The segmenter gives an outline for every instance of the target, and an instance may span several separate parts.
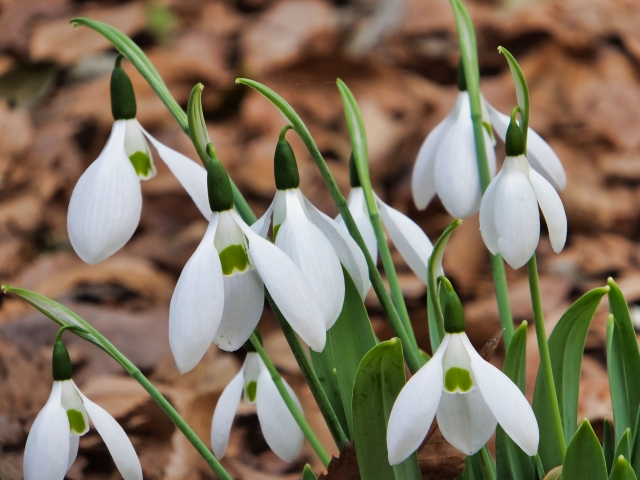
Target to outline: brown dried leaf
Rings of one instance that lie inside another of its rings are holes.
[[[504,329],[501,329],[494,334],[487,342],[479,353],[482,358],[488,362],[491,360],[500,341],[503,335]]]
[[[456,479],[461,475],[464,468],[464,459],[467,457],[448,443],[441,434],[436,421],[434,421],[423,443],[417,452],[420,467],[422,475],[422,480],[451,480]]]
[[[338,457],[333,456],[328,468],[327,474],[321,473],[318,480],[360,480],[361,476],[358,467],[356,452],[355,447],[352,443],[347,442]]]
[[[554,468],[550,471],[547,474],[544,478],[544,480],[561,480],[562,478],[562,466],[559,466]]]

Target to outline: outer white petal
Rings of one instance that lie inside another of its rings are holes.
[[[533,130],[529,127],[527,141],[527,158],[532,168],[542,175],[545,179],[551,183],[556,190],[564,190],[567,182],[566,174],[560,160],[551,147]],[[499,137],[504,140],[510,119],[508,115],[503,114],[487,103],[487,105],[492,124]]]
[[[307,213],[312,223],[318,227],[331,243],[340,261],[354,281],[362,298],[364,299],[371,286],[368,268],[365,257],[361,250],[349,233],[332,219],[317,209],[307,198],[302,195],[304,200]]]
[[[302,339],[314,350],[319,352],[323,350],[326,342],[326,332],[324,320],[316,299],[308,283],[294,262],[283,252],[273,244],[257,234],[241,219],[237,213],[232,212],[237,223],[247,238],[249,245],[250,260],[257,270],[265,286],[283,315]]]
[[[115,121],[110,137],[101,154],[89,167],[78,180],[71,197],[68,212],[67,225],[70,242],[80,258],[90,264],[95,264],[107,258],[124,246],[134,233],[139,222],[142,204],[140,183],[134,168],[124,150],[125,120]]]
[[[471,455],[481,449],[491,437],[497,425],[497,421],[477,388],[465,394],[443,392],[437,414],[438,426],[445,439],[452,445],[463,453]]]
[[[214,342],[224,351],[237,351],[248,339],[260,320],[264,306],[264,290],[263,283],[255,269],[243,273],[224,277],[224,308],[221,321],[214,338]]]
[[[498,188],[498,184],[501,180],[501,171],[491,182],[484,194],[481,202],[479,220],[481,233],[485,244],[491,253],[495,255],[499,252],[498,241],[499,236],[496,228],[495,219],[495,204],[496,192]]]
[[[435,168],[438,151],[444,137],[455,120],[461,103],[465,100],[465,95],[458,95],[456,104],[452,110],[443,121],[438,124],[428,135],[421,146],[416,159],[412,176],[412,190],[414,201],[418,209],[425,209],[436,193],[435,176]]]
[[[478,388],[487,405],[507,435],[526,453],[531,456],[536,454],[539,441],[539,428],[533,410],[520,390],[504,373],[483,359],[475,350],[465,334],[463,340],[471,359],[471,365]]]
[[[183,269],[174,291],[170,304],[169,331],[170,346],[180,372],[184,373],[192,369],[200,360],[212,342],[222,318],[225,297],[222,271],[218,253],[213,244],[218,221],[218,213],[213,213],[207,230],[202,241]]]
[[[223,458],[227,448],[231,429],[237,408],[240,401],[244,384],[244,364],[240,371],[227,386],[222,393],[215,408],[212,421],[211,434],[211,441],[213,452],[218,459]]]
[[[461,92],[467,99],[461,103],[456,120],[444,135],[437,153],[437,158],[435,168],[435,183],[437,192],[444,206],[451,215],[457,218],[465,218],[475,213],[479,208],[481,197],[481,192],[475,150],[473,127],[470,115],[470,109],[467,92]]]
[[[442,359],[451,335],[447,334],[435,354],[405,385],[396,399],[391,412],[387,429],[387,443],[389,464],[394,465],[403,461],[420,446],[432,423],[442,396],[443,379]]]
[[[514,269],[519,268],[529,261],[538,244],[540,230],[538,204],[537,199],[528,177],[517,164],[527,160],[522,157],[513,158],[507,157],[501,173],[501,181],[496,185],[495,198],[494,219],[498,236],[498,247],[506,262]],[[524,168],[528,168],[525,163]]]
[[[409,266],[420,279],[426,284],[427,282],[427,269],[429,257],[433,249],[432,244],[422,229],[412,220],[402,213],[386,204],[377,197],[377,202],[383,223],[391,239],[398,250]]]
[[[75,435],[70,435],[70,444],[68,461],[67,466],[67,473],[77,457],[79,446],[79,436]]]
[[[164,145],[153,137],[141,127],[140,127],[147,138],[152,144],[157,151],[160,157],[165,163],[187,192],[203,215],[208,220],[211,214],[211,209],[209,204],[207,188],[207,174],[204,167],[180,153]]]
[[[61,403],[61,382],[54,382],[51,394],[47,402],[36,418],[32,426],[26,443],[24,457],[24,480],[60,480],[64,478],[69,460],[70,440],[70,429],[67,414]]]
[[[276,246],[288,255],[298,267],[306,279],[317,299],[327,330],[333,325],[341,312],[344,301],[345,290],[344,279],[339,258],[331,243],[318,227],[313,224],[306,215],[296,189],[286,190],[286,217],[279,230],[275,242]]]
[[[377,240],[369,216],[365,201],[364,192],[362,187],[353,187],[350,192],[347,201],[349,209],[356,224],[362,236],[368,250],[374,262],[377,263],[378,252],[377,245]],[[336,218],[336,222],[347,230],[342,218],[339,214]]]
[[[263,215],[255,222],[251,226],[252,230],[261,236],[266,238],[268,231],[269,227],[271,223],[271,219],[273,212],[275,204],[275,198],[271,204]]]
[[[267,369],[261,361],[261,368],[258,380],[256,400],[257,414],[265,440],[274,453],[287,462],[293,461],[299,453],[303,445],[304,435],[282,398]],[[302,411],[301,404],[288,384],[284,382],[287,389],[301,413]]]
[[[553,250],[557,253],[561,252],[565,244],[567,235],[567,220],[565,211],[561,200],[558,194],[551,184],[538,173],[534,170],[530,168],[529,179],[536,195],[539,204],[546,221]]]
[[[93,424],[105,443],[118,469],[124,480],[143,480],[142,469],[138,457],[130,440],[123,429],[115,419],[101,407],[91,401],[85,396],[79,392],[82,397],[86,409]]]

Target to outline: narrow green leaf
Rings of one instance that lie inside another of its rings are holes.
[[[604,433],[603,450],[607,467],[607,470],[610,474],[613,463],[614,455],[614,449],[615,445],[613,439],[610,422],[609,422],[608,418],[604,418]]]
[[[445,247],[452,233],[463,221],[458,219],[452,222],[444,231],[436,243],[429,259],[428,266],[428,292],[433,310],[434,315],[430,315],[428,319],[432,351],[435,352],[440,344],[445,333],[444,324],[444,318],[438,295],[437,282],[437,278],[441,275],[442,269],[442,263]]]
[[[393,467],[389,466],[386,439],[386,427],[393,404],[405,382],[405,370],[402,351],[402,342],[395,338],[379,344],[370,350],[363,358],[357,370],[353,392],[353,433],[360,473],[362,480],[422,480],[416,454],[412,455],[401,464]]]
[[[529,119],[530,103],[529,96],[529,92],[526,80],[522,71],[518,63],[515,58],[508,50],[501,46],[497,48],[499,52],[505,55],[511,71],[515,86],[518,104],[521,109],[521,122],[520,126],[524,136],[525,146],[527,138]]]
[[[632,466],[635,472],[636,476],[639,474],[640,470],[640,409],[636,418],[634,432],[632,437],[631,450],[631,458],[629,462]]]
[[[332,348],[334,363],[336,369],[337,381],[348,426],[345,432],[353,432],[352,395],[357,370],[363,357],[378,343],[371,326],[370,320],[356,286],[347,271],[343,269],[345,281],[345,299],[342,311],[335,324],[328,332],[330,344]],[[354,438],[349,433],[350,440]]]
[[[309,464],[306,464],[304,468],[303,473],[302,480],[318,480],[316,476],[313,472]]]
[[[627,304],[621,291],[613,279],[609,278],[607,282],[610,288],[608,296],[609,298],[610,312],[613,316],[615,325],[614,334],[618,341],[620,359],[626,382],[626,391],[628,410],[628,421],[630,422],[636,419],[638,415],[638,408],[640,404],[640,383],[637,376],[640,371],[640,353],[634,329]],[[621,433],[620,426],[614,416],[615,423],[616,437]],[[631,428],[633,434],[634,424],[626,424],[623,428]]]
[[[608,480],[637,480],[637,477],[633,469],[627,460],[622,455],[617,458],[610,475]]]
[[[614,430],[616,442],[617,443],[625,429],[630,427],[631,423],[627,393],[626,377],[625,376],[619,336],[613,315],[610,314],[607,321],[606,339],[607,341],[607,365],[611,399],[614,419]]]
[[[613,458],[617,458],[621,456],[630,461],[631,457],[631,444],[632,440],[631,435],[631,431],[628,427],[624,432],[616,448]]]
[[[580,425],[568,446],[563,466],[562,476],[563,480],[606,480],[608,477],[604,454],[597,437],[589,422],[585,418]]]
[[[535,469],[530,457],[525,453],[507,436],[502,428],[498,426],[496,432],[496,448],[497,480],[529,480],[534,478]],[[526,346],[528,325],[526,321],[518,327],[513,336],[506,355],[502,371],[525,393],[526,372]]]

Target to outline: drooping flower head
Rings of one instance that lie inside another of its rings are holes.
[[[228,385],[220,396],[213,415],[211,433],[211,442],[214,454],[220,459],[225,455],[235,414],[242,396],[246,404],[251,405],[255,404],[262,432],[265,440],[274,453],[287,462],[291,462],[300,452],[304,439],[303,433],[282,398],[266,366],[258,354],[247,344],[249,351],[239,372]],[[290,386],[283,380],[285,386],[301,413],[302,406]]]
[[[203,168],[183,155],[165,146],[149,135],[136,120],[136,100],[131,82],[121,65],[122,56],[118,56],[111,78],[112,113],[115,119],[108,142],[99,156],[80,177],[71,196],[68,212],[67,226],[70,242],[81,260],[91,264],[99,263],[121,249],[134,234],[140,220],[142,201],[140,181],[153,178],[157,172],[147,140],[152,143],[159,155],[194,200],[200,210],[208,212],[206,197],[206,174]]]
[[[435,417],[442,434],[448,442],[463,453],[470,455],[480,450],[491,437],[498,423],[517,445],[528,455],[536,455],[539,439],[539,430],[533,410],[520,390],[505,374],[482,358],[473,347],[464,331],[465,325],[462,306],[450,283],[443,277],[441,288],[448,289],[444,309],[446,333],[439,347],[432,357],[407,383],[398,396],[391,411],[387,432],[387,442],[389,461],[391,465],[399,464],[420,446]]]
[[[80,437],[89,431],[89,419],[91,421],[107,446],[120,473],[125,480],[142,480],[143,476],[141,466],[133,446],[123,429],[109,413],[83,395],[71,378],[71,365],[68,352],[63,342],[57,339],[54,347],[53,358],[53,387],[49,399],[34,421],[28,436],[24,456],[24,480],[62,480],[76,459]]]
[[[545,217],[553,250],[558,253],[563,249],[567,234],[567,219],[561,199],[552,185],[539,173],[531,167],[525,154],[524,137],[519,126],[515,121],[515,110],[506,134],[505,147],[507,156],[501,170],[488,187],[482,200],[480,212],[480,228],[484,242],[493,255],[500,253],[511,267],[516,269],[527,263],[534,253],[539,241],[540,223],[539,207]]]
[[[325,323],[316,296],[304,275],[288,255],[263,237],[266,233],[263,222],[258,221],[250,228],[233,208],[233,199],[230,181],[219,159],[215,155],[207,166],[209,191],[209,225],[201,242],[183,269],[171,299],[169,325],[170,346],[179,369],[183,373],[193,368],[200,360],[213,341],[223,350],[235,351],[245,343],[257,325],[264,306],[264,290],[265,286],[283,315],[302,339],[315,351],[322,351],[326,343]]]

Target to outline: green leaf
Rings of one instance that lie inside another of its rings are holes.
[[[405,369],[403,359],[402,344],[397,337],[377,345],[365,355],[357,369],[353,392],[353,433],[360,473],[362,480],[422,480],[416,454],[415,453],[399,465],[391,467],[388,462],[388,454],[386,442],[386,427],[393,404],[405,382]]]
[[[465,73],[465,79],[470,96],[475,95],[480,83],[477,52],[477,44],[472,20],[468,11],[461,0],[450,0],[452,7],[460,44],[461,56]]]
[[[501,46],[497,48],[499,52],[505,55],[511,71],[515,86],[518,104],[521,110],[521,121],[520,125],[524,138],[525,147],[527,143],[526,143],[528,131],[529,115],[530,107],[529,92],[526,80],[522,71],[518,63],[511,53],[503,47]]]
[[[610,288],[609,297],[610,312],[613,316],[615,327],[613,333],[615,338],[614,353],[619,356],[618,360],[621,364],[626,384],[626,392],[628,411],[627,423],[623,425],[619,424],[614,412],[616,437],[619,442],[619,435],[627,428],[635,429],[635,425],[630,423],[638,417],[638,408],[640,404],[640,383],[637,376],[640,371],[640,353],[634,329],[627,304],[621,291],[613,279],[609,278],[607,282]]]
[[[611,430],[611,425],[607,417],[604,420],[604,433],[603,450],[607,467],[607,471],[610,472],[613,464],[614,454],[614,446],[615,446]]]
[[[563,480],[606,480],[608,477],[604,454],[597,437],[588,420],[583,420],[568,446],[563,466],[562,477]]]
[[[627,460],[623,456],[619,456],[616,460],[608,480],[637,480],[637,477],[633,469]]]
[[[620,456],[624,456],[624,458],[630,461],[631,457],[631,431],[628,427],[624,432],[616,448],[615,453],[613,458],[617,458]]]
[[[614,430],[616,442],[620,439],[622,433],[625,429],[630,427],[631,422],[629,414],[629,407],[627,393],[626,380],[621,352],[620,341],[613,315],[609,315],[607,322],[606,338],[607,342],[607,365],[611,399],[614,419]]]
[[[378,342],[372,329],[369,317],[356,286],[347,271],[343,268],[345,283],[345,298],[342,311],[335,324],[328,332],[329,342],[332,348],[334,364],[336,368],[337,380],[347,422],[349,428],[344,432],[353,432],[352,398],[356,372],[363,358]]]
[[[186,114],[170,93],[166,85],[153,65],[139,47],[127,36],[119,30],[105,23],[81,17],[77,17],[70,20],[70,24],[75,27],[81,26],[85,26],[94,30],[102,35],[121,53],[132,63],[153,89],[161,100],[167,107],[171,113],[176,119],[184,131],[188,133],[188,123]]]
[[[455,220],[446,228],[436,243],[429,259],[428,266],[428,293],[434,314],[429,316],[428,320],[432,352],[435,352],[440,344],[445,333],[444,323],[444,319],[438,293],[437,284],[437,278],[441,275],[442,267],[442,262],[445,248],[448,241],[455,228],[461,224],[463,220]]]
[[[306,464],[303,471],[302,480],[318,480],[314,473],[313,472],[309,464]]]
[[[496,448],[497,480],[529,480],[534,478],[535,469],[530,457],[524,452],[507,436],[502,428],[498,426],[496,432]],[[526,348],[528,323],[524,321],[514,333],[506,355],[502,371],[525,393],[526,372]]]
[[[188,100],[187,114],[190,136],[194,146],[202,162],[205,166],[211,162],[207,153],[207,145],[211,143],[203,114],[202,103],[202,92],[204,87],[202,83],[198,83],[193,87]]]

